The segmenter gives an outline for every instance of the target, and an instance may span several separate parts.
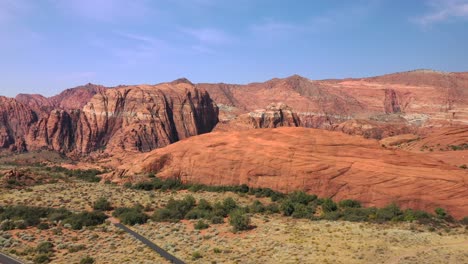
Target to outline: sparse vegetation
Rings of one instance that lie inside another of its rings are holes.
[[[149,217],[143,212],[143,207],[141,206],[136,205],[136,206],[130,208],[126,207],[116,208],[114,212],[113,211],[113,216],[119,218],[122,223],[130,225],[141,224],[145,224]]]
[[[102,197],[101,197],[96,201],[95,201],[93,205],[93,209],[96,210],[107,211],[112,210],[112,207],[110,203],[106,198]]]
[[[94,264],[95,262],[94,258],[90,257],[91,256],[87,256],[85,257],[80,260],[80,264]]]

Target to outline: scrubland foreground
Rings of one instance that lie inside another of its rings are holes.
[[[162,258],[129,235],[114,227],[106,218],[112,215],[131,228],[187,263],[468,263],[468,219],[455,220],[442,208],[428,214],[421,211],[401,210],[395,205],[379,208],[362,208],[358,201],[348,200],[338,202],[299,192],[286,195],[267,189],[250,189],[246,186],[214,187],[199,185],[185,185],[175,180],[161,180],[149,174],[146,182],[121,186],[109,183],[96,183],[96,170],[69,170],[61,167],[27,166],[21,168],[43,177],[41,181],[23,185],[17,182],[3,182],[0,194],[0,250],[27,263],[166,263]],[[11,163],[2,165],[2,170],[8,170],[16,166]]]

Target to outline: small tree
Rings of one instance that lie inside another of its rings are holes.
[[[235,232],[239,231],[248,230],[250,227],[250,221],[251,223],[250,217],[241,210],[239,209],[235,209],[237,210],[232,211],[229,216],[229,222],[233,228]]]
[[[436,212],[437,217],[442,219],[446,217],[447,215],[446,211],[442,208],[439,207],[435,209],[435,214]]]
[[[335,211],[337,210],[337,206],[335,202],[329,198],[325,198],[322,204],[322,209],[325,213]]]
[[[94,258],[90,257],[91,256],[87,256],[85,257],[80,260],[80,264],[94,264],[95,262]]]
[[[107,211],[112,209],[112,207],[110,203],[106,198],[102,197],[99,198],[99,199],[95,201],[93,205],[93,209],[96,210]]]

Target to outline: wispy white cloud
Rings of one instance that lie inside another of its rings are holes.
[[[427,3],[431,10],[428,13],[411,19],[419,25],[428,26],[436,23],[448,21],[455,18],[459,18],[468,19],[468,0],[428,0]]]
[[[180,28],[181,32],[191,37],[196,39],[200,44],[207,45],[214,45],[227,44],[233,42],[234,38],[224,31],[214,28],[190,28],[184,27],[186,28]]]
[[[172,50],[169,44],[165,41],[150,35],[130,33],[119,31],[115,31],[107,38],[98,37],[98,38],[91,39],[89,44],[93,47],[100,49],[117,59],[118,63],[128,66],[132,66],[145,61],[157,59],[162,55],[167,53]]]
[[[342,26],[348,26],[359,21],[361,19],[366,17],[374,9],[380,4],[380,0],[373,0],[369,2],[367,0],[365,5],[361,3],[328,11],[312,16],[301,21],[286,21],[269,18],[261,20],[249,26],[250,32],[259,37],[285,37],[297,34],[303,34],[321,32],[328,30],[332,27],[341,25]]]
[[[150,13],[154,11],[150,6],[149,1],[145,0],[51,0],[60,11],[66,13],[76,15],[82,18],[102,22],[116,22],[120,21],[129,23],[129,20],[138,20],[149,16]]]

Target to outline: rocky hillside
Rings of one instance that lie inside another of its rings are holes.
[[[56,96],[48,98],[38,95],[18,95],[16,99],[0,97],[0,147],[20,151],[44,149],[50,149],[65,153],[81,155],[97,150],[104,150],[109,153],[116,151],[147,151],[170,144],[187,137],[209,132],[213,129],[218,121],[218,110],[206,91],[193,86],[190,82],[177,82],[154,85],[124,86],[108,89],[101,86],[89,85],[67,90]]]
[[[395,201],[405,208],[416,208],[430,211],[439,206],[448,209],[451,214],[458,217],[468,215],[468,198],[467,171],[426,156],[399,150],[385,149],[377,141],[325,130],[284,127],[283,128],[250,130],[237,132],[215,132],[187,139],[146,154],[139,154],[128,161],[119,169],[131,172],[155,172],[160,177],[179,177],[184,181],[214,185],[235,185],[246,184],[252,187],[267,187],[284,192],[302,190],[325,197],[332,197],[336,199],[356,199],[370,206],[384,206]]]
[[[445,73],[426,70],[418,70],[369,78],[313,81],[296,75],[283,79],[275,79],[262,83],[253,83],[245,85],[215,84],[198,84],[197,86],[206,89],[220,108],[220,117],[225,131],[228,124],[239,115],[255,112],[259,109],[263,109],[271,103],[284,103],[299,117],[301,125],[305,127],[345,130],[352,134],[366,134],[376,138],[397,133],[406,133],[420,127],[439,126],[468,125],[468,73]],[[374,130],[386,130],[391,126],[392,133],[375,132]],[[369,121],[373,123],[371,130],[367,129]],[[357,122],[341,124],[350,120],[357,120]],[[234,131],[240,120],[235,120]]]

